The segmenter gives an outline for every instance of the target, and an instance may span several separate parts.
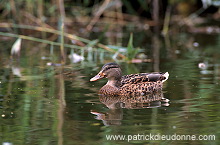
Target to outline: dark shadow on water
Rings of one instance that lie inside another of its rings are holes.
[[[164,96],[163,92],[159,92],[155,93],[150,93],[146,95],[142,96],[112,96],[100,95],[99,98],[100,102],[104,104],[105,106],[109,108],[110,109],[106,112],[104,112],[92,110],[91,111],[92,114],[96,115],[95,119],[100,120],[102,120],[104,125],[108,126],[111,125],[121,125],[121,120],[123,120],[123,109],[138,109],[155,108],[163,106],[169,106],[169,99],[164,98]]]

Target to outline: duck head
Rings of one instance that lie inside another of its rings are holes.
[[[90,81],[95,81],[103,78],[107,78],[109,80],[113,80],[111,81],[115,80],[120,81],[120,80],[122,76],[122,74],[121,69],[119,65],[115,63],[108,63],[104,65],[101,70],[97,75],[90,79]]]

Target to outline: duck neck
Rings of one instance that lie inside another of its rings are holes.
[[[116,88],[120,87],[121,83],[121,79],[108,79],[108,81],[106,85],[111,85],[109,86],[118,87]]]

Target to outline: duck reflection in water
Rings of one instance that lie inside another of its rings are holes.
[[[137,109],[150,108],[154,108],[164,106],[169,106],[169,100],[163,97],[163,92],[158,92],[154,93],[150,93],[146,95],[142,96],[119,96],[121,97],[116,96],[112,96],[100,95],[99,98],[100,102],[107,106],[109,109],[108,111],[104,113],[93,110],[90,112],[95,115],[97,120],[102,120],[104,125],[121,125],[121,121],[123,118],[123,108],[130,109]]]

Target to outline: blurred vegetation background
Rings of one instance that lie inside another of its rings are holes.
[[[201,33],[220,33],[219,24],[220,13],[219,11],[220,1],[216,0],[165,0],[161,1],[157,0],[139,0],[135,1],[129,0],[96,0],[92,1],[88,0],[0,0],[0,36],[18,37],[22,39],[36,41],[52,47],[56,46],[60,47],[60,52],[63,64],[65,62],[67,53],[71,51],[72,54],[77,51],[84,55],[84,51],[88,51],[92,47],[94,51],[100,51],[100,49],[116,54],[112,57],[130,61],[137,55],[130,55],[135,54],[139,51],[134,50],[132,44],[128,45],[128,37],[124,43],[122,40],[122,34],[125,30],[129,30],[129,32],[144,31],[150,35],[155,34],[164,36],[169,35],[175,35],[180,32]],[[103,36],[108,37],[107,42],[103,41]],[[122,46],[128,46],[127,50],[123,51]],[[66,51],[64,48],[72,48]],[[1,39],[7,39],[3,37]]]

